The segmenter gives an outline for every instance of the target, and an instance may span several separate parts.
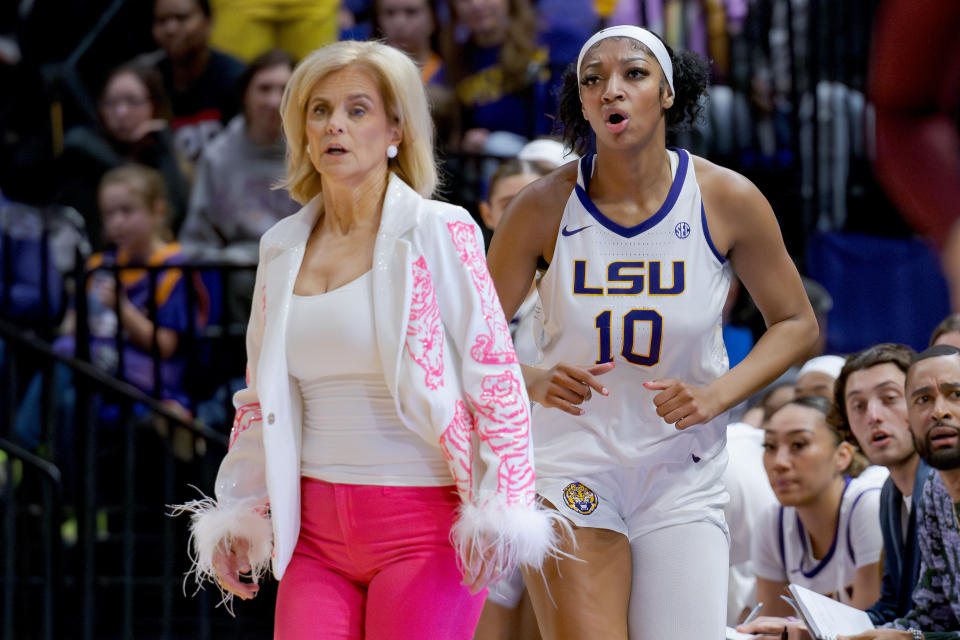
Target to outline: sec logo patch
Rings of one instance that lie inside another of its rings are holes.
[[[690,225],[686,222],[680,222],[676,224],[674,231],[677,238],[681,239],[685,239],[690,235],[691,231]]]
[[[588,515],[594,512],[599,502],[598,498],[594,492],[580,482],[574,482],[563,488],[563,500],[567,507],[583,515]]]

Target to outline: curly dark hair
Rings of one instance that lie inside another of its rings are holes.
[[[684,51],[676,53],[664,43],[673,65],[674,102],[665,115],[667,129],[674,131],[688,129],[699,119],[704,106],[702,98],[706,93],[709,70],[707,62],[694,52]],[[579,79],[576,72],[576,63],[571,63],[564,72],[563,81],[558,93],[557,134],[561,136],[565,144],[582,156],[592,145],[593,131],[583,115],[579,92]],[[643,44],[635,41],[638,47],[652,55],[651,51]],[[666,90],[666,82],[661,78],[661,92]]]

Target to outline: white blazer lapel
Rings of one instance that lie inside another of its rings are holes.
[[[267,297],[264,334],[258,370],[258,382],[264,426],[264,449],[268,460],[266,481],[271,503],[272,517],[276,533],[274,543],[274,568],[280,575],[284,571],[293,551],[299,529],[300,507],[298,490],[302,415],[293,399],[286,357],[286,325],[294,284],[304,256],[306,233],[303,242],[283,250],[266,264],[265,283]]]
[[[286,385],[286,365],[285,346],[286,324],[294,285],[304,255],[305,241],[304,244],[286,249],[266,264],[265,281],[267,301],[265,312],[264,340],[262,346],[259,367],[259,379],[262,384],[275,384],[281,379]]]
[[[395,175],[391,173],[381,215],[381,220],[375,244],[373,260],[372,286],[374,298],[374,323],[379,352],[388,389],[396,397],[401,358],[406,342],[406,331],[409,320],[412,286],[411,268],[412,258],[410,241],[403,236],[416,225],[421,213],[422,197]]]

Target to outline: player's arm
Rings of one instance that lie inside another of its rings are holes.
[[[745,399],[774,380],[807,352],[817,338],[819,329],[796,268],[785,248],[776,218],[767,200],[753,184],[741,175],[696,157],[695,164],[710,235],[719,253],[726,256],[738,277],[754,299],[766,322],[767,330],[743,361],[728,372],[707,385],[700,387],[673,378],[645,382],[644,387],[657,393],[653,398],[658,414],[668,423],[680,429],[708,421]]]
[[[711,394],[719,401],[719,412],[731,407],[774,380],[806,353],[818,338],[819,327],[796,268],[785,247],[776,218],[767,200],[750,181],[736,173],[708,163],[708,167],[697,166],[698,177],[704,174],[701,186],[708,225],[719,251],[727,257],[734,271],[753,298],[767,325],[767,330],[742,362],[709,385]]]
[[[782,600],[780,596],[788,593],[787,590],[788,583],[783,581],[767,579],[757,576],[756,580],[757,586],[756,601],[764,603],[760,613],[765,616],[772,617],[786,617],[794,615],[794,612],[786,602]]]
[[[532,284],[540,258],[550,261],[565,203],[564,193],[569,196],[576,178],[576,163],[572,163],[528,185],[510,202],[494,233],[487,257],[488,266],[507,319],[511,319],[524,300]]]
[[[525,298],[532,282],[540,259],[551,260],[566,201],[575,184],[577,168],[573,162],[528,185],[510,203],[497,227],[487,256],[488,266],[507,319],[512,318]],[[530,399],[545,406],[558,408],[574,415],[581,415],[584,411],[578,406],[591,397],[591,389],[606,395],[606,389],[597,377],[613,368],[612,363],[582,367],[574,364],[562,363],[548,370],[525,365],[521,366]]]
[[[867,609],[876,602],[880,595],[881,591],[881,574],[882,566],[879,562],[863,566],[857,568],[854,577],[853,592],[850,604],[854,607],[863,610]]]

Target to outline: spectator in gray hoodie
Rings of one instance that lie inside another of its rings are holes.
[[[180,231],[179,239],[187,255],[194,259],[231,261],[256,264],[259,237],[278,220],[298,210],[300,206],[289,197],[286,191],[272,189],[273,185],[284,176],[284,144],[281,136],[279,108],[282,92],[292,72],[293,61],[284,51],[272,50],[257,57],[246,70],[241,82],[243,112],[230,121],[226,129],[207,146],[198,163],[186,219]]]

